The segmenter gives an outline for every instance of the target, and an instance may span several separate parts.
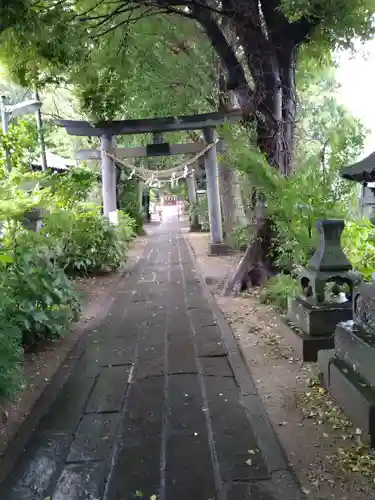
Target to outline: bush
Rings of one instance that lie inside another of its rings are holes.
[[[298,279],[292,275],[282,274],[278,274],[268,280],[260,295],[260,299],[262,303],[270,304],[274,306],[279,310],[283,312],[287,312],[288,302],[288,298],[295,298],[300,292],[300,287]]]
[[[125,214],[119,213],[119,225],[115,227],[99,214],[95,209],[74,212],[67,210],[57,211],[46,218],[43,228],[43,234],[47,235],[51,242],[51,247],[55,249],[57,264],[70,274],[82,273],[88,274],[117,269],[123,264],[127,253],[129,242],[134,236],[134,223],[132,218]]]
[[[353,266],[353,268],[363,274],[365,280],[372,281],[372,275],[375,271],[375,227],[372,222],[366,219],[363,219],[359,221],[352,221],[346,222],[346,226],[342,238],[342,246],[347,257]]]
[[[209,226],[208,203],[207,196],[205,195],[199,197],[197,203],[193,206],[190,207],[190,217],[198,216],[199,222],[201,224],[201,228],[203,232],[209,232],[210,228]]]
[[[48,205],[51,207],[56,206],[66,208],[74,209],[78,203],[83,203],[87,201],[92,193],[98,188],[97,173],[82,165],[78,167],[71,167],[67,170],[63,172],[47,172],[42,174],[43,186],[50,188],[51,196]]]
[[[23,349],[34,347],[41,341],[57,339],[69,330],[71,322],[77,320],[80,307],[77,294],[72,284],[61,269],[52,263],[50,251],[44,239],[37,234],[17,228],[13,228],[5,236],[2,241],[0,259],[0,399],[6,399],[22,388],[23,379],[22,374],[22,363]]]
[[[134,221],[127,214],[119,214],[120,222],[118,227],[113,226],[100,215],[99,208],[88,209],[85,205],[93,187],[97,185],[95,173],[87,169],[71,169],[63,175],[39,174],[30,173],[29,161],[25,152],[27,145],[18,140],[11,127],[7,135],[0,134],[0,214],[2,233],[0,245],[0,400],[6,399],[22,388],[22,361],[24,349],[34,348],[40,343],[57,339],[68,331],[72,322],[78,319],[80,307],[77,292],[65,272],[92,272],[105,269],[117,269],[124,261],[129,243],[134,235]],[[24,215],[35,209],[50,209],[53,213],[46,218],[44,228],[40,234],[22,228],[19,221],[24,220]],[[4,151],[11,153],[13,169],[11,173],[7,172]]]
[[[126,243],[130,243],[134,238],[136,234],[136,228],[138,227],[137,222],[131,215],[122,211],[118,211],[118,215],[119,223],[117,229],[119,233],[120,240]]]
[[[7,399],[14,395],[17,391],[21,390],[23,381],[21,363],[23,351],[21,347],[21,342],[22,334],[20,328],[16,325],[15,320],[12,314],[14,310],[14,305],[12,302],[12,298],[1,292],[0,299],[0,389],[0,401]]]
[[[10,300],[12,305],[8,311],[12,318],[14,325],[22,331],[22,344],[26,347],[34,346],[42,340],[52,340],[58,338],[68,330],[71,322],[77,319],[80,308],[78,297],[72,283],[67,277],[61,268],[56,265],[51,258],[51,253],[45,242],[39,235],[28,231],[18,231],[11,236],[7,238],[3,250],[7,250],[11,261],[3,271],[1,293],[6,295]]]
[[[321,150],[306,151],[292,175],[285,177],[267,163],[266,158],[255,148],[249,147],[247,130],[234,125],[224,138],[229,146],[225,154],[225,161],[229,162],[249,177],[252,187],[256,188],[258,194],[264,199],[268,217],[273,229],[273,238],[270,256],[277,267],[287,272],[292,272],[295,265],[305,266],[319,242],[319,236],[316,230],[316,221],[320,219],[339,219],[350,218],[350,207],[353,207],[356,196],[354,185],[341,177],[340,168],[355,158],[363,139],[362,132],[358,129],[356,134],[350,134],[345,126],[341,129],[339,142],[335,125],[332,129],[332,135],[329,142],[330,153],[327,157],[327,164],[323,169],[321,165]],[[340,121],[340,127],[345,123]]]
[[[43,230],[40,234],[25,230],[13,222],[6,224],[4,237],[0,247],[0,399],[7,399],[23,387],[22,364],[23,349],[35,348],[40,342],[58,339],[68,331],[72,322],[78,319],[80,306],[77,293],[72,283],[64,272],[64,268],[71,272],[83,271],[90,272],[101,270],[105,268],[116,269],[123,263],[129,243],[134,236],[134,220],[126,214],[119,213],[119,227],[114,227],[96,211],[78,211],[74,213],[70,210],[65,209],[48,216]]]
[[[252,229],[250,225],[237,225],[228,236],[228,241],[230,245],[234,248],[242,251],[246,250],[252,237]]]
[[[143,225],[144,227],[144,215],[145,214],[141,213],[140,206],[139,180],[135,179],[136,178],[130,179],[126,178],[126,180],[122,179],[120,196],[119,198],[121,211],[129,215],[133,219],[134,223],[133,228],[136,234],[143,234],[144,232]],[[122,178],[125,175],[129,176],[130,172],[125,169],[122,173]]]

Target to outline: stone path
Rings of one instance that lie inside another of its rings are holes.
[[[191,255],[177,223],[163,224],[152,236],[137,269],[122,282],[108,315],[97,330],[90,332],[86,347],[66,383],[41,421],[12,473],[0,489],[0,500],[129,500],[139,498],[165,500],[298,500],[303,498],[290,472],[271,428],[262,411],[260,403],[232,339],[224,342],[220,328],[194,269]]]

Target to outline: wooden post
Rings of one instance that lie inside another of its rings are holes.
[[[211,128],[204,128],[203,131],[207,144],[214,144],[207,152],[205,155],[205,164],[206,176],[207,194],[209,219],[211,238],[211,247],[210,249],[212,254],[222,254],[228,252],[228,248],[223,243],[222,221],[221,212],[218,169],[217,158],[217,150],[215,142],[215,129]]]
[[[103,211],[104,216],[111,220],[111,222],[116,222],[117,207],[116,200],[116,175],[114,162],[112,158],[105,153],[109,153],[112,154],[113,148],[113,136],[102,135],[101,140],[101,159],[102,181]]]

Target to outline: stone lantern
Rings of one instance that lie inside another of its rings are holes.
[[[338,323],[352,318],[352,312],[351,299],[354,286],[361,281],[361,275],[352,271],[352,267],[342,250],[340,241],[345,225],[343,220],[319,220],[316,225],[320,235],[320,244],[311,258],[307,266],[300,274],[301,295],[295,299],[289,302],[288,315],[290,322],[299,328],[301,332],[300,336],[302,344],[302,356],[305,361],[316,361],[318,349],[329,349],[333,347],[333,334]]]
[[[42,224],[43,216],[43,210],[38,207],[35,208],[25,213],[24,214],[21,220],[22,225],[27,229],[35,232],[39,232],[41,228]]]

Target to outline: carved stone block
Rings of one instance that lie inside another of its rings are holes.
[[[336,326],[339,322],[352,319],[352,308],[350,303],[346,302],[342,304],[329,304],[319,305],[313,304],[302,298],[298,298],[289,302],[288,315],[288,319],[307,334],[314,337],[332,336]]]
[[[354,289],[353,296],[353,318],[355,325],[364,330],[370,336],[375,338],[375,283],[363,283]]]
[[[375,372],[374,368],[375,362],[375,283],[364,283],[354,289],[353,294],[353,320],[339,323],[335,329],[334,338],[334,350],[328,358],[320,355],[319,364],[325,386],[354,424],[362,430],[363,437],[368,440],[371,446],[375,446]]]

